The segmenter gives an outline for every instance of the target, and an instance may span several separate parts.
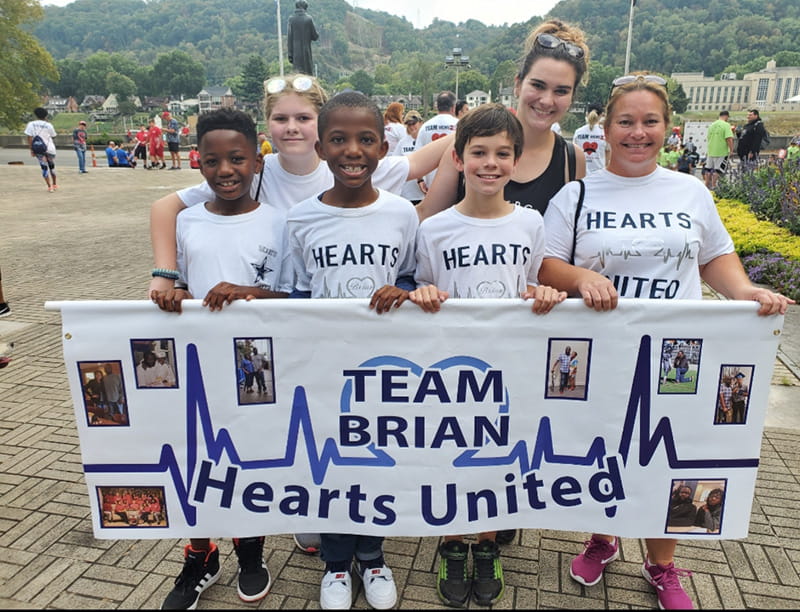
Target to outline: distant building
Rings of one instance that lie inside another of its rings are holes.
[[[376,94],[371,96],[372,102],[373,100],[382,111],[385,111],[389,104],[393,102],[398,102],[404,105],[405,111],[414,110],[418,111],[422,109],[422,98],[418,95],[380,95]]]
[[[757,108],[762,111],[800,111],[800,66],[784,67],[776,67],[775,60],[769,60],[764,69],[757,72],[745,74],[742,79],[736,79],[736,73],[723,74],[721,78],[707,77],[701,72],[691,73],[676,72],[671,75],[682,87],[689,101],[687,111],[724,110],[739,111],[751,108]]]
[[[101,111],[108,115],[113,115],[119,113],[119,103],[116,94],[111,93],[105,100],[101,106]],[[136,108],[141,108],[141,102],[138,96],[133,96],[130,100]]]
[[[236,108],[236,99],[232,91],[229,87],[221,86],[208,86],[201,90],[197,95],[197,102],[199,114],[225,107]]]
[[[100,109],[105,101],[105,97],[100,95],[86,95],[80,105],[80,110],[86,112],[94,110]]]
[[[491,102],[491,96],[490,94],[480,90],[474,90],[466,95],[465,100],[470,108],[474,108],[482,104],[486,103]]]
[[[167,97],[145,96],[142,101],[142,110],[151,113],[160,115],[160,113],[164,111],[169,103],[169,98]]]
[[[61,97],[50,97],[46,98],[43,107],[47,110],[49,115],[54,115],[63,112],[69,112],[73,113],[79,111],[79,106],[76,100],[71,96],[67,98]]]
[[[496,101],[502,104],[507,107],[512,108],[516,108],[517,104],[517,99],[514,93],[514,87],[510,86],[505,87],[501,86],[499,89],[498,95]]]

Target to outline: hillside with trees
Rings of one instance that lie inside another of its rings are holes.
[[[231,86],[238,95],[258,96],[258,79],[279,72],[276,4],[270,0],[78,0],[65,7],[45,7],[44,16],[31,30],[56,61],[61,77],[48,85],[53,94],[79,96],[107,89],[109,72],[114,74],[114,87],[140,95],[194,95],[203,84]],[[354,8],[343,0],[311,0],[309,8],[321,37],[313,46],[318,76],[329,86],[355,85],[365,93],[425,94],[454,85],[455,71],[446,69],[443,59],[457,46],[470,56],[471,68],[459,71],[460,92],[476,89],[495,92],[511,83],[526,34],[545,17],[556,17],[581,26],[586,32],[592,55],[589,89],[583,99],[604,99],[609,78],[620,74],[624,65],[630,0],[561,0],[547,16],[532,15],[528,22],[491,27],[473,20],[457,23],[438,19],[425,29],[415,29],[409,21],[383,12]],[[675,71],[702,71],[707,75],[758,70],[772,57],[781,65],[800,65],[800,3],[795,0],[733,0],[699,3],[694,0],[638,0],[635,13],[630,67],[668,74]],[[283,33],[294,8],[294,0],[280,0]]]

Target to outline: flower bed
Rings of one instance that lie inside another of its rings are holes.
[[[733,240],[735,247],[750,278],[754,282],[770,285],[774,289],[800,302],[800,237],[793,234],[785,227],[780,227],[771,222],[757,218],[748,205],[738,201],[727,199],[719,199],[716,204],[721,218]]]

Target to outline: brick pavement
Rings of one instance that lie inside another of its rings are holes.
[[[87,492],[82,477],[80,452],[62,356],[59,314],[42,309],[46,300],[101,299],[144,299],[151,265],[148,229],[149,202],[197,179],[197,172],[154,172],[98,168],[83,176],[61,169],[59,192],[48,194],[37,169],[28,160],[24,166],[0,166],[0,258],[5,294],[13,309],[13,316],[0,320],[0,341],[16,341],[15,360],[0,373],[0,607],[15,609],[121,609],[158,608],[181,567],[182,540],[94,540],[88,516]],[[683,541],[678,548],[677,566],[692,568],[694,575],[683,581],[699,608],[797,608],[800,603],[800,528],[795,504],[800,504],[800,428],[766,428],[748,539],[732,541]],[[609,567],[604,582],[587,589],[569,579],[568,564],[587,534],[528,529],[503,551],[508,589],[498,609],[599,608],[657,608],[656,597],[638,574],[644,553],[641,541],[622,539],[621,559]],[[236,560],[229,541],[221,539],[222,580],[202,596],[199,609],[318,608],[318,586],[322,567],[319,559],[296,551],[290,536],[269,536],[267,548],[274,582],[270,595],[256,605],[240,603],[236,593]],[[390,538],[386,544],[387,557],[397,577],[401,609],[441,608],[434,590],[436,543],[434,538]],[[773,384],[799,392],[795,356],[777,364]],[[354,607],[368,607],[361,592]]]

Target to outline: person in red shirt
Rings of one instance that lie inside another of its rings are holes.
[[[162,129],[156,125],[154,117],[149,120],[148,137],[148,147],[150,154],[150,169],[162,169],[166,167],[164,159],[164,145],[162,137]]]
[[[143,168],[147,169],[147,151],[148,131],[144,125],[140,125],[135,137],[135,144],[133,152],[134,158],[142,160],[142,164]]]
[[[196,169],[200,169],[200,155],[196,144],[191,145],[191,149],[188,154],[189,163],[191,168]]]

